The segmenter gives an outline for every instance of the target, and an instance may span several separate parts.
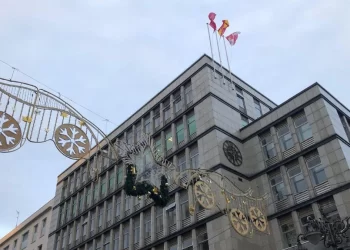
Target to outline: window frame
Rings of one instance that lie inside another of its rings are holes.
[[[294,194],[298,194],[308,190],[307,184],[301,167],[298,163],[297,165],[290,167],[287,169],[287,173],[289,180],[291,186],[294,193]],[[302,180],[296,181],[299,182],[303,181],[304,183],[305,189],[301,191],[298,191],[296,186],[295,177],[299,177],[297,176],[302,176]],[[297,168],[299,168],[299,173],[291,175],[291,172]]]
[[[269,181],[273,197],[274,202],[278,202],[287,199],[286,192],[286,186],[284,182],[283,177],[281,173],[274,173],[274,174],[269,176]],[[283,196],[280,196],[280,193],[275,193],[274,191],[274,187],[276,187],[280,184],[283,184],[282,194],[281,195]],[[279,182],[275,182],[275,184],[271,184],[273,183],[271,182],[274,178],[278,177],[278,175],[281,181]]]
[[[311,174],[311,179],[314,186],[320,185],[328,180],[327,176],[325,172],[325,168],[323,164],[322,163],[321,159],[318,154],[316,154],[309,157],[305,158],[305,162],[308,169],[310,176]],[[315,178],[315,174],[314,169],[320,166],[321,166],[322,166],[322,169],[318,170],[317,173],[323,172],[323,174],[325,177],[323,181],[316,183],[317,182]],[[309,166],[309,162],[310,162],[315,159],[316,158],[320,159],[318,164],[311,167]]]
[[[287,123],[285,123],[277,128],[277,134],[279,143],[282,150],[282,152],[284,152],[294,147],[294,142],[292,134],[289,127]],[[286,129],[286,127],[288,131],[281,133],[282,134],[278,133],[283,129]],[[290,140],[292,143],[292,145],[291,146],[287,148],[287,145]],[[290,138],[286,140],[285,138],[288,134],[290,137]]]
[[[293,122],[296,132],[299,142],[303,142],[307,140],[312,137],[313,137],[312,128],[308,122],[307,118],[304,112],[300,114],[293,117]],[[306,138],[304,136],[304,132],[310,130],[311,132],[311,136]],[[306,120],[302,123],[298,125],[296,123],[299,119],[303,119],[302,118]],[[308,127],[307,129],[302,131],[302,129],[304,125],[308,125]]]

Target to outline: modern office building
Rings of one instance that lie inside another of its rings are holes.
[[[172,161],[182,169],[191,168],[200,168],[216,171],[231,178],[236,185],[243,189],[251,187],[255,195],[270,194],[267,204],[267,215],[271,235],[255,232],[250,238],[241,236],[232,228],[229,217],[218,211],[198,209],[192,216],[188,208],[192,192],[190,187],[188,191],[172,185],[170,202],[165,208],[155,207],[148,197],[137,198],[126,196],[123,187],[125,168],[120,160],[103,157],[102,170],[96,183],[90,180],[85,159],[78,161],[58,176],[57,188],[54,200],[48,245],[48,249],[59,250],[120,250],[124,249],[181,250],[190,249],[207,250],[241,249],[280,250],[295,245],[297,234],[307,232],[306,216],[321,217],[321,210],[329,219],[342,218],[350,214],[350,143],[350,111],[322,87],[317,82],[278,106],[273,102],[236,76],[227,71],[213,73],[212,59],[205,54],[109,135],[110,140],[122,139],[134,144],[143,133],[150,133],[155,142],[168,160]],[[222,145],[227,141],[234,143],[241,151],[243,161],[240,166],[235,166],[226,157]],[[323,249],[321,245],[315,248],[306,242],[308,249]],[[101,145],[108,151],[108,145]],[[96,161],[97,155],[89,161]]]
[[[51,200],[28,218],[6,235],[0,239],[0,250],[16,250],[20,249],[41,250],[47,250],[49,227],[51,220],[51,216],[53,200]]]

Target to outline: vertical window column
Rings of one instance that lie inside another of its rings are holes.
[[[292,216],[290,215],[286,215],[286,216],[279,218],[279,223],[281,228],[283,239],[283,243],[285,248],[293,246],[297,241],[297,233],[294,226]]]

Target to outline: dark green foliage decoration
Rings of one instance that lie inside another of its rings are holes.
[[[161,175],[161,184],[159,188],[150,184],[146,181],[138,182],[136,183],[137,170],[135,165],[127,165],[127,171],[124,189],[127,195],[136,197],[140,196],[147,195],[154,201],[156,206],[165,207],[169,200],[169,191],[167,179],[165,175]]]

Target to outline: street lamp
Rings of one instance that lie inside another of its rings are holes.
[[[328,248],[332,247],[334,249],[339,249],[338,246],[343,243],[343,238],[347,238],[346,233],[350,228],[350,216],[342,220],[338,220],[334,222],[329,222],[326,218],[325,220],[321,219],[317,220],[310,217],[308,217],[307,220],[309,226],[311,226],[312,230],[306,234],[302,234],[298,235],[297,244],[299,250],[303,249],[301,244],[301,240],[308,240],[311,244],[316,245],[322,240],[325,247]]]

